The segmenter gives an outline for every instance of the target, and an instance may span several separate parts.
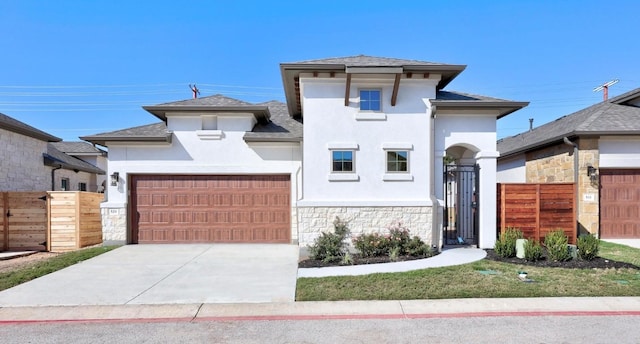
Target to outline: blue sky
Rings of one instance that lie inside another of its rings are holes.
[[[278,63],[360,54],[467,65],[467,69],[446,89],[514,100],[532,102],[528,107],[498,121],[498,138],[528,130],[530,117],[537,126],[601,101],[602,93],[593,92],[593,88],[612,79],[620,79],[609,91],[611,97],[640,87],[639,48],[638,44],[640,1],[479,1],[241,1],[144,1],[0,0],[0,112],[67,140],[76,140],[81,136],[152,123],[157,120],[140,107],[191,98],[189,83],[196,83],[204,96],[218,93],[251,102],[284,99]]]

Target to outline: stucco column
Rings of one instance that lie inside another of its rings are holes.
[[[481,151],[474,156],[480,168],[479,193],[480,197],[479,206],[479,235],[478,242],[480,248],[490,249],[494,248],[497,232],[496,217],[497,207],[496,203],[497,183],[496,179],[497,167],[496,162],[500,152],[492,151]]]

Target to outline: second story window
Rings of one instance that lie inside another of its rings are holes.
[[[360,89],[360,111],[381,111],[381,90],[373,89]]]
[[[354,168],[353,159],[354,152],[350,150],[331,150],[332,158],[332,172],[354,172]]]

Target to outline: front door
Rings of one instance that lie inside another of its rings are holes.
[[[445,165],[444,178],[445,205],[444,212],[443,231],[444,245],[478,245],[478,239],[479,173],[479,166],[477,165]]]

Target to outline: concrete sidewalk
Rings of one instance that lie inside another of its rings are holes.
[[[160,305],[116,305],[94,306],[26,307],[10,307],[0,308],[0,325],[30,322],[53,322],[76,321],[80,322],[155,321],[221,321],[276,320],[351,319],[447,318],[458,317],[517,316],[578,316],[601,315],[627,315],[640,316],[640,297],[601,297],[597,298],[575,297],[552,298],[457,299],[437,300],[312,302],[238,304],[182,304]]]

